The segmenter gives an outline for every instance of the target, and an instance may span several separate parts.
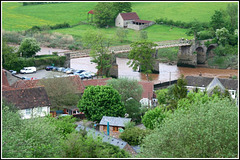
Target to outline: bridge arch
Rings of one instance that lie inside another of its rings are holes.
[[[197,47],[195,52],[197,52],[197,64],[204,64],[206,60],[206,55],[203,47]]]
[[[216,45],[210,45],[207,49],[206,54],[207,58],[213,57],[214,55],[213,51],[212,50],[216,48]]]

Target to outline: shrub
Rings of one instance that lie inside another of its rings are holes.
[[[136,146],[136,145],[140,145],[142,141],[142,140],[149,132],[149,130],[140,129],[139,127],[134,127],[126,129],[125,129],[123,133],[120,134],[120,138],[128,143],[128,144]]]
[[[204,31],[200,31],[198,39],[201,40],[210,39],[214,37],[214,36],[211,31],[205,30]]]
[[[197,102],[193,103],[188,111],[182,109],[174,111],[174,115],[166,119],[164,124],[158,128],[155,129],[152,134],[146,136],[146,137],[143,141],[141,148],[142,148],[142,152],[138,157],[145,157],[178,158],[238,158],[238,107],[227,99],[217,99],[209,101],[206,103]]]

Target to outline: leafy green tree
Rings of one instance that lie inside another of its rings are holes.
[[[217,10],[215,10],[215,12],[213,16],[211,18],[210,24],[214,31],[216,31],[216,29],[219,29],[225,26],[224,15],[223,11]]]
[[[62,137],[59,133],[55,132],[56,128],[45,118],[37,118],[29,119],[25,120],[21,119],[19,113],[8,109],[10,108],[7,105],[3,104],[2,115],[2,157],[5,158],[50,158],[59,157],[60,153],[60,141]]]
[[[96,68],[98,69],[98,75],[103,75],[108,76],[110,68],[111,68],[112,64],[113,56],[109,52],[109,48],[111,40],[112,39],[107,38],[102,32],[93,30],[89,30],[84,34],[83,39],[84,45],[91,48],[90,55],[92,58],[91,62],[93,62],[97,64]]]
[[[165,118],[171,113],[171,111],[167,111],[163,108],[159,106],[155,108],[146,112],[142,119],[142,122],[146,128],[153,129],[158,125],[162,123]]]
[[[122,102],[121,101],[121,96],[116,89],[115,89],[110,86],[90,86],[86,88],[82,97],[78,104],[79,111],[84,112],[84,113],[87,119],[90,120],[100,122],[103,116],[124,117],[124,116],[126,112],[125,108]]]
[[[95,23],[98,27],[103,28],[101,27],[106,27],[108,25],[112,24],[114,21],[115,16],[116,12],[114,9],[113,4],[113,2],[98,2],[96,6],[94,7]]]
[[[204,103],[197,101],[191,104],[190,108],[188,110],[182,109],[177,109],[172,116],[166,118],[164,123],[153,131],[152,133],[146,136],[141,145],[142,153],[139,154],[138,157],[148,157],[155,158],[153,157],[172,158],[233,158],[238,158],[238,107],[234,104],[233,104],[227,99],[220,99],[216,97],[215,98]]]
[[[76,122],[77,119],[75,117],[71,116],[58,117],[58,119],[54,118],[56,117],[52,117],[48,116],[49,120],[51,123],[52,124],[56,127],[56,132],[58,132],[64,137],[69,134],[73,132],[77,126],[74,122]]]
[[[187,82],[185,78],[184,80],[184,75],[180,75],[182,76],[177,80],[177,84],[174,84],[174,89],[173,91],[175,99],[180,100],[178,99],[185,98],[187,95],[187,87],[186,89]]]
[[[131,60],[126,63],[135,70],[139,67],[140,67],[141,71],[142,71],[146,74],[148,81],[149,79],[148,74],[152,72],[154,63],[155,63],[155,59],[154,59],[153,55],[156,51],[156,49],[152,47],[154,47],[158,45],[154,43],[149,41],[143,40],[141,41],[135,42],[131,44],[131,48],[132,48],[128,56],[128,58]]]
[[[136,146],[136,145],[140,145],[142,141],[142,140],[146,135],[150,133],[150,131],[148,130],[141,129],[138,127],[134,127],[126,129],[125,129],[123,133],[120,134],[120,138],[128,143],[128,144]]]
[[[62,141],[62,150],[61,154],[63,158],[127,158],[131,156],[125,151],[116,146],[114,146],[108,143],[104,142],[102,142],[101,137],[99,138],[94,139],[93,137],[89,135],[84,137],[80,134],[76,132],[72,132],[71,134],[67,135],[67,136],[66,140]]]
[[[202,24],[198,21],[195,19],[194,20],[192,23],[190,30],[185,33],[190,36],[190,35],[194,35],[195,42],[197,39],[198,41],[198,31],[199,33],[202,29],[203,30]]]
[[[43,85],[47,93],[52,106],[55,108],[62,109],[64,108],[62,107],[67,107],[77,105],[80,98],[81,97],[77,94],[78,92],[76,84],[68,77],[69,78],[63,77],[65,78],[53,78],[41,79],[38,83],[39,85]]]
[[[125,13],[133,11],[132,10],[132,6],[131,2],[115,2],[114,1],[113,6],[116,12],[116,14],[114,18],[117,18],[115,17],[119,14],[117,13],[127,12]]]
[[[237,30],[238,26],[238,4],[234,3],[230,3],[232,4],[228,4],[226,11],[229,17],[228,30],[231,32],[229,33],[233,33],[236,28]]]
[[[18,52],[23,55],[21,56],[24,57],[31,57],[35,55],[36,53],[37,52],[41,50],[39,43],[37,42],[35,38],[26,38],[21,42],[20,47]]]
[[[217,29],[215,33],[216,35],[217,41],[218,39],[218,44],[223,45],[221,46],[226,46],[224,45],[228,44],[229,38],[229,31],[224,27],[220,29]]]
[[[168,99],[169,99],[168,96],[168,89],[167,88],[165,89],[157,90],[156,93],[156,97],[158,100],[158,104],[162,105],[160,104],[166,104]]]
[[[7,41],[4,39],[3,38],[2,45],[2,64],[4,69],[10,70],[13,69],[11,70],[16,70],[15,66],[14,65],[18,60],[18,56],[16,52],[15,53],[15,48],[7,45]]]
[[[127,38],[128,30],[127,30],[123,28],[117,28],[116,33],[116,35],[121,43],[125,40],[123,39],[126,39]]]

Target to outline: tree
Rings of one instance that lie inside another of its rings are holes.
[[[82,97],[78,104],[78,107],[81,112],[84,112],[85,115],[88,120],[100,122],[103,116],[124,117],[126,111],[122,102],[121,101],[121,96],[116,89],[115,89],[110,86],[90,86],[86,88]]]
[[[234,3],[230,3],[232,4],[228,4],[226,11],[229,16],[229,21],[230,21],[228,26],[230,33],[233,33],[236,28],[237,30],[238,26],[238,5]]]
[[[157,51],[153,47],[158,45],[154,43],[149,41],[143,40],[141,41],[135,42],[131,44],[131,48],[132,48],[128,56],[129,59],[133,61],[129,61],[127,64],[135,70],[139,67],[140,67],[141,71],[142,71],[146,74],[148,81],[149,79],[148,74],[152,72],[154,63],[155,63],[155,58],[154,60],[153,54]]]
[[[184,80],[184,75],[180,75],[182,76],[177,80],[177,84],[174,84],[174,89],[173,91],[175,99],[178,100],[186,97],[187,95],[187,88],[185,87],[187,84],[187,82],[185,78]]]
[[[157,90],[156,93],[156,97],[158,100],[158,104],[162,105],[160,104],[166,104],[168,99],[169,99],[168,96],[168,89],[167,88],[165,89]]]
[[[108,51],[110,45],[111,39],[107,38],[102,32],[93,30],[89,30],[84,34],[83,39],[84,45],[91,48],[90,55],[93,59],[90,61],[97,64],[96,68],[98,69],[98,75],[103,75],[108,76],[109,72],[110,69],[112,65],[113,57],[109,51],[109,49]]]
[[[216,37],[218,41],[218,44],[222,45],[223,46],[224,46],[229,43],[229,31],[224,27],[220,29],[217,29],[215,33],[216,33]]]
[[[116,11],[115,11],[113,6],[113,2],[98,2],[96,6],[94,8],[95,22],[97,26],[101,28],[106,26],[109,25],[114,22],[115,15]]]
[[[214,31],[217,31],[215,30],[221,28],[225,26],[224,15],[223,11],[221,11],[215,10],[215,12],[213,16],[211,18],[210,24]]]
[[[186,34],[190,36],[190,35],[194,35],[195,42],[197,39],[198,41],[198,31],[199,33],[202,29],[203,30],[202,24],[198,21],[195,19],[194,20],[192,23],[190,30],[189,31],[188,30]]]
[[[158,106],[158,107],[155,108],[146,112],[142,119],[142,122],[146,128],[153,129],[158,125],[160,125],[163,121],[170,113],[170,111],[167,111],[163,108]]]
[[[146,135],[150,133],[149,130],[140,129],[139,127],[134,127],[126,129],[125,129],[123,133],[120,134],[120,138],[124,141],[125,141],[130,145],[135,145],[133,146],[140,145],[142,141],[142,140]]]
[[[78,92],[76,84],[74,84],[72,80],[70,80],[71,77],[67,77],[62,78],[55,78],[41,79],[38,83],[41,85],[43,85],[48,95],[49,99],[51,103],[54,108],[61,108],[65,106],[73,106],[77,105],[78,101],[79,101],[80,97],[77,93]]]
[[[227,99],[220,99],[216,97],[214,100],[210,100],[204,103],[198,101],[191,103],[189,110],[181,109],[177,109],[172,116],[166,118],[164,123],[153,131],[152,133],[146,136],[141,145],[142,151],[138,157],[148,157],[155,158],[153,157],[172,158],[232,158],[236,158],[238,155],[238,107]]]
[[[123,42],[126,37],[127,39],[128,30],[127,30],[123,28],[117,28],[116,33],[116,35],[121,43]]]
[[[20,47],[18,52],[21,54],[22,54],[23,57],[31,57],[35,55],[36,53],[37,52],[41,50],[40,45],[38,43],[35,38],[26,38],[21,42]]]
[[[2,157],[7,158],[49,158],[60,157],[60,141],[62,137],[59,133],[55,132],[56,129],[45,117],[41,118],[36,118],[24,120],[20,118],[20,116],[18,112],[11,111],[7,105],[3,104],[2,115]]]
[[[71,134],[67,135],[67,139],[62,142],[62,150],[61,154],[63,158],[126,158],[131,156],[125,151],[116,146],[114,146],[108,143],[102,141],[101,137],[99,138],[95,138],[95,139],[91,136],[86,136],[84,137],[80,134],[76,132],[72,132]]]
[[[116,12],[116,13],[114,17],[115,19],[118,14],[118,13],[127,12],[125,13],[129,12],[132,12],[132,8],[130,7],[132,7],[131,2],[114,2],[113,5],[114,9]]]

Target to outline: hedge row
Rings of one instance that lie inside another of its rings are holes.
[[[13,61],[11,65],[8,67],[3,67],[8,70],[16,70],[18,73],[23,67],[36,66],[34,67],[46,66],[54,64],[56,66],[63,66],[66,60],[66,57],[64,56],[57,56],[53,57],[49,57],[35,58],[24,58],[20,57]]]
[[[61,24],[51,25],[53,26],[49,25],[39,26],[34,26],[31,28],[25,31],[28,32],[33,32],[47,30],[59,29],[64,28],[69,28],[72,26],[68,25],[70,24],[65,22]]]
[[[161,24],[170,25],[181,28],[186,28],[184,29],[191,28],[193,26],[194,22],[185,22],[177,21],[169,20],[166,18],[160,18],[155,20],[156,24]],[[210,24],[207,22],[200,22],[199,21],[200,25],[202,25],[203,28],[209,28]]]

